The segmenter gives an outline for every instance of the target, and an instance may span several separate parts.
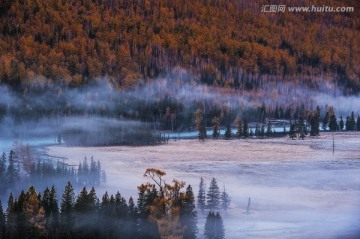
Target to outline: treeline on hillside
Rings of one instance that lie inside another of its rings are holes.
[[[269,78],[255,77],[259,75],[273,75],[278,80],[304,82],[317,88],[324,81],[334,81],[347,87],[348,92],[358,92],[360,85],[359,80],[359,46],[360,38],[358,17],[356,11],[359,5],[357,0],[324,0],[320,4],[332,7],[347,6],[354,7],[354,12],[348,13],[261,13],[262,5],[274,4],[266,0],[256,2],[229,0],[206,1],[198,0],[185,1],[181,0],[125,0],[121,1],[101,0],[92,1],[28,0],[4,0],[0,9],[0,81],[8,83],[17,90],[23,90],[30,85],[39,84],[44,87],[54,81],[63,85],[78,86],[94,78],[107,77],[118,87],[125,88],[138,84],[141,79],[151,78],[175,66],[180,66],[191,70],[197,74],[200,81],[207,84],[245,89],[256,88]],[[317,5],[312,1],[306,0],[296,3],[286,0],[281,3],[287,6],[306,6]],[[313,81],[313,76],[323,76],[328,75],[330,79],[323,79],[319,82]]]
[[[170,184],[165,183],[163,179],[165,172],[157,169],[147,169],[144,175],[153,181],[138,186],[138,199],[136,203],[131,196],[128,201],[118,192],[114,195],[106,193],[99,199],[94,188],[89,191],[84,187],[75,197],[75,191],[70,181],[66,185],[59,203],[55,187],[46,188],[43,193],[38,193],[32,185],[27,192],[22,191],[18,197],[10,194],[7,204],[7,210],[4,210],[0,202],[0,238],[24,239],[29,238],[108,238],[150,239],[167,238],[176,238],[193,239],[197,238],[198,229],[197,224],[197,216],[194,192],[189,184],[184,192],[185,183],[175,180]],[[210,210],[207,215],[203,233],[206,239],[225,239],[225,234],[223,222],[219,212],[215,213],[215,203],[219,196],[219,190],[214,178],[207,194]],[[200,185],[205,185],[202,178]]]
[[[8,192],[13,191],[17,191],[25,185],[32,185],[40,189],[42,189],[51,184],[57,187],[62,187],[66,182],[70,182],[78,188],[86,186],[99,186],[106,183],[106,175],[105,171],[101,169],[101,164],[99,161],[95,161],[92,156],[89,162],[85,156],[83,161],[79,163],[79,165],[75,170],[75,167],[69,166],[62,162],[58,161],[56,162],[52,159],[35,158],[27,146],[20,145],[15,148],[15,150],[11,150],[8,156],[4,153],[1,154],[0,159],[0,199]]]

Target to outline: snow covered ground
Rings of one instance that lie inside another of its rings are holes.
[[[126,198],[130,196],[137,197],[136,187],[147,180],[142,176],[146,168],[155,167],[167,171],[166,179],[170,182],[174,178],[185,181],[192,185],[196,195],[200,178],[203,177],[208,185],[212,177],[216,178],[221,190],[224,184],[232,200],[231,207],[227,214],[221,211],[225,223],[226,238],[327,238],[360,238],[360,135],[355,133],[338,133],[334,134],[335,150],[333,155],[333,139],[331,133],[322,133],[318,139],[292,140],[287,138],[239,140],[209,140],[202,142],[195,140],[170,141],[169,144],[157,146],[131,147],[124,146],[114,147],[77,147],[51,146],[47,148],[48,154],[68,158],[66,162],[76,166],[85,156],[100,160],[103,168],[107,174],[107,188],[97,190],[99,196],[107,189],[112,194],[119,190]],[[200,215],[199,222],[199,239],[203,236],[204,220]],[[249,197],[251,197],[250,214],[245,213]]]

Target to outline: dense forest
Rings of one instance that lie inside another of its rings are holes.
[[[68,165],[58,159],[43,155],[28,146],[20,143],[16,143],[7,155],[5,152],[0,155],[0,200],[4,200],[5,195],[9,192],[18,192],[28,186],[33,186],[41,190],[42,190],[49,185],[52,185],[58,188],[66,184],[64,183],[71,182],[75,189],[81,188],[85,186],[90,187],[99,187],[105,185],[106,181],[106,175],[105,171],[101,169],[101,165],[100,161],[95,161],[92,156],[89,161],[86,157],[78,163],[80,164],[76,167]]]
[[[177,0],[87,0],[80,1],[44,0],[3,0],[0,9],[0,82],[9,84],[15,89],[21,91],[34,85],[44,87],[55,82],[63,86],[78,86],[100,77],[108,78],[117,88],[127,88],[149,80],[167,70],[177,66],[187,69],[195,74],[195,80],[210,85],[246,89],[253,89],[261,86],[262,82],[272,80],[307,85],[315,89],[325,84],[335,84],[343,86],[348,93],[360,91],[360,52],[359,13],[359,4],[358,0],[294,1],[285,0],[280,3],[289,6],[305,6],[318,5],[355,7],[354,13],[261,13],[261,7],[265,4],[274,4],[266,0],[256,1],[221,0],[212,1],[208,0],[183,1]]]
[[[224,223],[218,211],[226,211],[230,204],[230,196],[224,191],[220,192],[216,179],[212,179],[208,190],[205,194],[205,182],[201,177],[198,201],[198,206],[204,218],[207,212],[204,230],[199,231],[197,223],[198,214],[196,209],[194,192],[189,184],[184,192],[185,183],[174,179],[171,184],[166,184],[163,178],[166,172],[152,168],[146,170],[144,175],[151,181],[138,186],[138,197],[136,202],[131,196],[128,201],[118,191],[115,195],[106,193],[99,199],[93,186],[89,192],[85,186],[75,195],[76,190],[70,182],[66,183],[60,200],[58,200],[58,194],[55,187],[46,187],[43,193],[37,192],[35,187],[31,186],[27,191],[23,191],[17,196],[9,194],[6,211],[0,201],[0,238],[12,238],[16,239],[37,238],[102,238],[106,239],[115,238],[149,239],[172,238],[196,239],[198,234],[203,234],[206,239],[225,239]]]

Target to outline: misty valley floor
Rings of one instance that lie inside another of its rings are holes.
[[[136,147],[78,147],[52,146],[47,148],[49,155],[67,158],[67,164],[76,165],[86,156],[100,160],[103,168],[107,174],[107,187],[97,190],[99,196],[106,190],[114,194],[118,190],[126,197],[137,197],[136,187],[147,180],[142,176],[146,168],[155,167],[167,171],[166,181],[170,181],[174,178],[185,181],[193,186],[194,192],[198,192],[198,186],[201,176],[209,184],[212,177],[216,178],[220,187],[224,185],[231,198],[231,208],[228,213],[222,212],[227,238],[357,238],[360,234],[360,148],[360,135],[355,133],[338,133],[334,134],[335,150],[333,155],[333,138],[331,133],[322,133],[318,139],[294,140],[286,138],[255,140],[214,140],[210,139],[205,142],[193,140],[170,141],[167,145]],[[199,238],[203,237],[204,219],[199,214]],[[250,213],[245,213],[249,197],[251,198]]]

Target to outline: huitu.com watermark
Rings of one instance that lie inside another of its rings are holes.
[[[300,12],[308,12],[327,13],[331,13],[354,12],[354,7],[347,6],[341,7],[334,7],[323,5],[324,6],[319,6],[311,5],[313,6],[304,7],[292,6],[292,7],[284,5],[263,5],[261,8],[261,12],[266,13],[288,12],[295,12],[293,13]]]

